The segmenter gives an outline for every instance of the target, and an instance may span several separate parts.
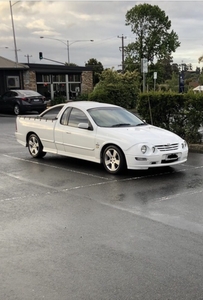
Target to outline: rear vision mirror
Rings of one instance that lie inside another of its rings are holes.
[[[87,123],[79,123],[78,126],[78,128],[85,129],[89,129],[89,124]]]

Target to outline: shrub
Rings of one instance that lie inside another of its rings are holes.
[[[78,96],[77,96],[76,100],[81,101],[88,101],[89,99],[89,94],[88,93],[84,93],[82,94]]]
[[[160,127],[170,130],[179,135],[183,138],[187,140],[188,143],[201,143],[201,136],[198,131],[200,127],[203,123],[203,95],[199,95],[192,93],[185,93],[185,94],[166,92],[167,93],[159,92],[152,92],[146,93],[139,94],[136,107],[137,111],[147,122]]]
[[[62,96],[57,96],[59,97],[55,97],[52,101],[51,99],[51,106],[62,103],[65,103],[66,102],[66,98]]]
[[[136,106],[136,102],[137,96],[139,92],[138,85],[139,87],[138,80],[138,74],[135,72],[127,72],[124,74],[118,73],[117,71],[109,70],[105,70],[102,74],[99,83],[95,87],[93,92],[89,96],[89,100],[94,101],[109,103],[121,106],[128,109],[134,108]]]

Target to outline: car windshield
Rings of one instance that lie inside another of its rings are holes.
[[[147,125],[143,121],[133,114],[122,108],[116,107],[100,107],[98,108],[93,108],[88,110],[88,112],[96,124],[101,127],[119,127],[134,126]]]

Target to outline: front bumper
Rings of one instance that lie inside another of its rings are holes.
[[[127,168],[136,170],[147,169],[156,167],[160,167],[171,166],[181,164],[187,161],[188,153],[188,149],[186,149],[181,151],[163,153],[147,155],[135,155],[127,154],[126,157]]]

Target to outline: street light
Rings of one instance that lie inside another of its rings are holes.
[[[9,1],[10,5],[10,11],[11,15],[12,27],[13,32],[14,46],[15,54],[16,64],[18,63],[18,59],[17,50],[18,52],[16,41],[15,35],[14,22],[13,17],[12,6],[13,6],[19,2],[21,1],[14,2],[16,3],[11,4],[11,1]]]
[[[64,40],[56,38],[46,37],[42,36],[39,38],[44,38],[49,39],[56,40],[66,45],[67,51],[68,65],[70,64],[70,46],[75,43],[78,42],[83,42],[88,41],[92,42],[95,40],[90,39],[92,40],[76,40],[71,42],[68,40]]]

